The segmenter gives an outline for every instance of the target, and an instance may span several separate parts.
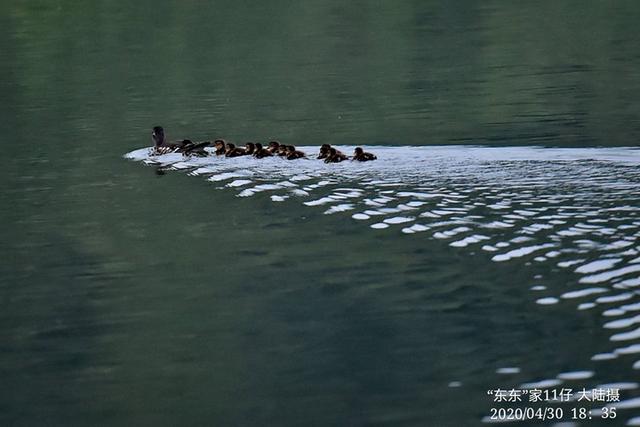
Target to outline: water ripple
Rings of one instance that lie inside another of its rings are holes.
[[[640,286],[640,190],[640,150],[627,148],[595,149],[496,148],[474,147],[367,147],[377,154],[379,160],[366,165],[349,162],[328,165],[316,160],[287,161],[277,158],[259,160],[251,158],[185,158],[178,154],[151,156],[148,147],[125,154],[125,158],[168,170],[177,170],[204,177],[213,184],[247,197],[266,194],[275,202],[292,201],[292,196],[311,209],[321,209],[326,215],[346,215],[354,220],[354,226],[365,224],[375,233],[396,232],[436,239],[462,251],[477,248],[488,254],[489,259],[499,264],[548,265],[548,271],[571,274],[573,278],[562,288],[535,275],[527,286],[533,292],[532,299],[544,309],[548,306],[591,311],[610,338],[594,344],[591,357],[576,356],[576,365],[592,362],[601,363],[627,355],[640,353],[640,314],[640,292],[633,289]],[[583,368],[520,384],[521,388],[555,388],[565,381],[591,381],[596,371]],[[618,373],[632,379],[640,363],[624,359],[619,362]],[[638,387],[634,381],[621,382],[619,376],[608,381],[623,393],[630,393]],[[619,409],[640,407],[640,398],[632,395],[615,405]],[[497,374],[526,372],[526,366],[498,369]],[[315,147],[300,147],[304,152],[315,152]],[[639,425],[638,418],[631,418],[628,425]]]

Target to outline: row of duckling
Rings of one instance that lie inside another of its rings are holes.
[[[190,155],[204,157],[212,154],[204,148],[214,146],[214,155],[227,157],[252,156],[259,159],[267,157],[278,156],[290,160],[308,158],[304,152],[297,150],[294,145],[286,145],[276,141],[271,141],[266,148],[260,143],[247,142],[244,147],[238,147],[234,144],[218,139],[212,143],[208,141],[194,143],[187,139],[175,142],[166,142],[163,127],[157,126],[153,128],[152,137],[154,143],[153,154],[157,155],[169,153],[181,153],[185,155]],[[323,159],[327,163],[337,163],[350,159],[347,155],[329,144],[323,144],[316,158]],[[360,147],[356,147],[351,161],[369,161],[378,159],[374,154],[366,152]]]

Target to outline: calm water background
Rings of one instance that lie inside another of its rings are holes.
[[[179,174],[155,176],[152,170],[122,159],[123,153],[148,144],[151,125],[163,124],[174,138],[280,139],[309,146],[322,143],[406,145],[455,144],[536,145],[572,147],[636,145],[640,134],[640,39],[638,2],[349,2],[271,2],[267,4],[160,1],[115,2],[17,1],[0,4],[0,129],[5,162],[0,170],[0,306],[0,422],[4,425],[475,425],[488,411],[486,390],[503,384],[494,371],[504,366],[526,366],[526,373],[506,384],[551,376],[583,364],[607,338],[596,316],[559,309],[541,310],[530,294],[531,271],[514,265],[495,267],[487,255],[462,252],[433,239],[406,239],[396,233],[377,233],[296,203],[275,206],[267,197],[236,198],[233,192],[214,190],[209,183]],[[634,380],[612,367],[606,379]],[[558,283],[576,279],[570,274],[557,278]]]

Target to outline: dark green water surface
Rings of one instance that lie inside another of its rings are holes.
[[[172,137],[210,138],[222,136],[235,141],[280,139],[295,144],[437,145],[474,144],[579,147],[636,145],[640,134],[640,2],[374,1],[368,2],[17,1],[0,3],[0,141],[4,155],[0,179],[0,425],[463,426],[479,424],[492,405],[486,390],[556,377],[561,371],[594,370],[593,384],[636,381],[632,361],[595,367],[592,355],[612,350],[600,313],[561,305],[542,307],[530,290],[538,273],[546,279],[553,263],[497,263],[481,248],[460,250],[429,234],[417,236],[362,226],[347,215],[332,215],[291,200],[274,204],[267,195],[241,198],[202,179],[171,172],[159,177],[152,168],[122,159],[126,152],[149,145],[151,126],[162,123]],[[561,293],[578,282],[578,274],[556,268],[546,286]],[[602,206],[638,206],[638,192],[627,191],[602,202]],[[625,182],[637,185],[639,178],[620,166]],[[505,377],[495,370],[518,366],[522,372]],[[605,426],[624,425],[635,408]],[[631,228],[637,219],[635,211],[623,219]],[[637,248],[637,226],[627,238]],[[580,207],[593,201],[582,193]],[[616,168],[605,171],[615,180]]]

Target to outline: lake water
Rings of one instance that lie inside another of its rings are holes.
[[[117,2],[20,1],[0,4],[0,127],[5,156],[0,183],[0,255],[0,423],[4,425],[193,425],[480,426],[497,405],[488,391],[498,389],[619,389],[616,419],[571,420],[571,407],[601,409],[604,403],[567,402],[549,404],[564,411],[563,421],[523,422],[518,425],[640,425],[640,317],[640,151],[635,148],[640,134],[640,64],[637,2],[507,4],[503,2],[270,2],[266,4],[161,1]],[[349,150],[360,144],[379,155],[376,163],[327,165],[315,160],[194,158],[149,155],[151,126],[162,124],[173,139],[283,140],[312,154],[325,141]]]

